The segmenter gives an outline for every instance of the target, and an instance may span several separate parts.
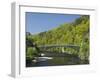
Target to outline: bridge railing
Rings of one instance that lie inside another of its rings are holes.
[[[65,52],[66,49],[69,48],[76,50],[77,54],[79,51],[80,47],[77,45],[56,45],[52,44],[54,45],[40,45],[37,47],[41,50],[39,51],[45,51],[43,52],[50,50],[50,51],[54,51],[58,48],[59,49],[58,52],[60,49],[61,52]]]

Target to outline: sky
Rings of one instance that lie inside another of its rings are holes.
[[[30,32],[32,34],[36,34],[42,32],[47,31],[59,26],[60,25],[65,23],[69,23],[74,21],[75,19],[80,17],[80,15],[70,14],[62,14],[48,13],[38,13],[30,12],[26,12],[25,17],[26,17],[25,21],[26,19],[26,32]]]

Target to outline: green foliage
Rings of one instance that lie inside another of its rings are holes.
[[[29,57],[31,60],[33,57],[33,48],[31,47],[29,47],[26,54],[26,57]]]
[[[32,59],[37,56],[38,56],[38,54],[37,50],[33,47],[28,47],[26,55],[26,57]]]

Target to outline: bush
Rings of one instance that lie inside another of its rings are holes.
[[[38,53],[36,49],[32,47],[28,47],[27,50],[26,57],[30,59],[32,59],[37,56],[38,56]]]

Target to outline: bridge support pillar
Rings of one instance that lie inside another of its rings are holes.
[[[63,54],[65,51],[63,46],[62,49]]]

